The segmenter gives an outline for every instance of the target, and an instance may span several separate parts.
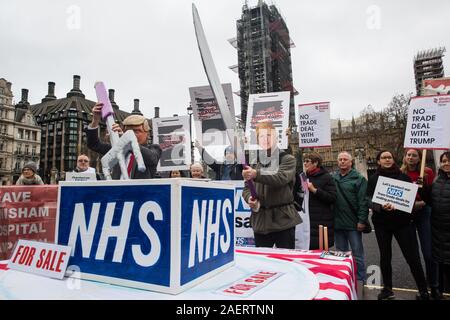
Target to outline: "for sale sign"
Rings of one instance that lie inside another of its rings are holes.
[[[12,256],[8,264],[8,268],[12,270],[16,270],[35,274],[47,277],[59,279],[63,279],[68,263],[71,249],[67,246],[63,246],[59,245],[33,241],[19,240],[16,246]]]

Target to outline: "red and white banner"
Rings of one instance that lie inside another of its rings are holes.
[[[322,251],[302,251],[282,249],[260,248],[238,248],[236,252],[250,255],[263,256],[274,260],[289,261],[293,263],[297,263],[307,268],[317,277],[320,287],[319,293],[315,296],[314,300],[357,300],[356,287],[356,263],[353,257],[349,257],[342,261],[332,260],[321,258]]]
[[[33,240],[52,243],[55,241],[55,231],[57,200],[58,186],[2,186],[0,189],[0,260],[8,259],[15,245],[19,239]]]
[[[176,299],[195,300],[238,299],[237,296],[225,296],[217,294],[218,288],[224,288],[224,284],[231,284],[236,283],[236,279],[245,279],[261,270],[283,272],[284,274],[268,285],[245,299],[274,300],[283,300],[292,299],[301,300],[305,299],[324,300],[352,300],[357,299],[356,290],[356,264],[353,257],[347,257],[342,261],[321,258],[322,251],[305,251],[281,249],[259,248],[238,248],[236,252],[237,265],[202,283],[178,295]],[[7,271],[6,265],[0,262],[0,276],[4,290],[0,290],[0,300],[13,297],[24,299],[133,299],[137,300],[146,299],[161,300],[171,298],[166,294],[141,290],[127,290],[125,294],[118,286],[103,286],[91,281],[83,282],[83,290],[74,290],[68,287],[65,282],[53,281],[39,277],[31,277],[15,272]],[[42,286],[48,290],[42,291]],[[301,271],[308,269],[307,273]]]
[[[421,95],[424,96],[434,95],[441,94],[450,94],[450,78],[446,77],[448,78],[429,79],[423,80],[422,93]]]

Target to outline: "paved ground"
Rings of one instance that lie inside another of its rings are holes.
[[[370,234],[364,234],[363,236],[364,250],[365,248],[366,267],[368,279],[368,285],[381,286],[381,271],[379,267],[379,251],[374,231]],[[393,241],[392,267],[393,275],[393,285],[394,287],[410,289],[417,289],[414,280],[407,264],[395,239]]]
[[[397,242],[394,237],[393,242],[392,267],[393,273],[393,283],[394,291],[397,300],[414,300],[417,293],[417,289],[413,278],[409,268],[402,254]],[[364,290],[364,299],[369,300],[376,300],[382,286],[381,273],[379,266],[379,251],[374,231],[370,234],[363,234],[363,240],[365,253],[367,276],[367,284]],[[422,258],[422,264],[425,273],[425,265]],[[446,299],[450,299],[450,295],[446,295]]]

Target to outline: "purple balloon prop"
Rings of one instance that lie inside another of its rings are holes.
[[[114,115],[114,112],[112,106],[110,102],[106,88],[103,82],[96,82],[95,87],[97,97],[98,101],[99,102],[103,103],[102,112],[102,119],[105,121],[108,116],[113,115]]]
[[[253,200],[257,200],[258,198],[255,186],[253,182],[253,180],[250,180],[246,181],[251,194],[251,196]],[[244,161],[244,167],[249,167],[245,160]]]

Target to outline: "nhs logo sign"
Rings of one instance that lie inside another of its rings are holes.
[[[403,195],[403,191],[400,189],[393,187],[388,187],[387,190],[387,194],[395,197],[402,197]]]
[[[243,197],[243,191],[245,186],[244,181],[235,180],[231,181],[217,181],[217,183],[221,183],[227,185],[233,185],[235,188],[235,198],[234,202],[235,212],[235,246],[248,246],[253,247],[255,246],[255,242],[253,230],[250,221],[251,209],[245,201]]]
[[[234,187],[205,181],[192,181],[188,179],[161,179],[153,180],[78,182],[60,182],[56,231],[57,243],[72,246],[70,265],[77,265],[80,269],[82,279],[87,279],[143,289],[176,294],[201,282],[228,267],[234,264]]]

